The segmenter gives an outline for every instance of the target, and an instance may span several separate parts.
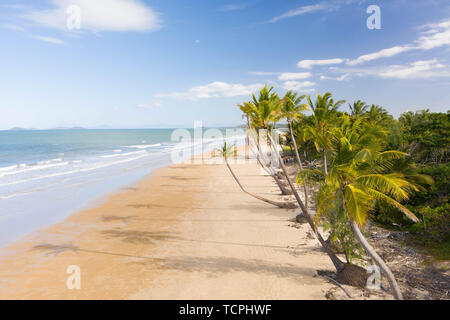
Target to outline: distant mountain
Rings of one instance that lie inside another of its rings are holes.
[[[52,130],[88,130],[88,129],[81,127],[57,127],[55,128],[50,129]]]
[[[9,131],[30,131],[47,130],[88,130],[88,129],[81,127],[59,127],[47,129],[39,129],[29,128],[15,127],[8,130]]]
[[[15,127],[8,130],[11,131],[26,131],[35,130],[37,129],[27,128]]]

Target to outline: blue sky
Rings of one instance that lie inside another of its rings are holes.
[[[241,124],[240,112],[235,104],[249,99],[249,93],[268,82],[283,94],[288,88],[312,95],[329,91],[338,99],[345,99],[349,102],[359,99],[383,106],[396,116],[405,111],[428,108],[437,112],[447,112],[450,102],[450,3],[446,0],[325,0],[321,1],[275,0],[220,1],[216,0],[59,0],[15,1],[3,0],[0,5],[0,111],[0,130],[13,127],[42,128],[69,126],[126,128],[192,126],[195,120],[201,120],[209,127]],[[366,25],[368,5],[378,5],[381,9],[381,30],[369,30]],[[81,29],[68,30],[67,25],[68,9],[72,4],[81,9]]]

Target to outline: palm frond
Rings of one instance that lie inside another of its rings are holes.
[[[367,187],[378,190],[393,197],[398,200],[404,200],[408,199],[408,193],[411,191],[418,191],[417,187],[413,184],[406,180],[402,174],[393,173],[391,174],[375,174],[363,175],[359,177],[356,181],[361,184]]]
[[[345,186],[343,191],[344,195],[344,203],[345,207],[350,219],[357,222],[361,226],[365,224],[368,214],[373,205],[373,198],[368,194],[353,184],[349,184]]]
[[[325,175],[322,170],[314,169],[304,169],[298,173],[296,177],[296,183],[300,185],[304,183],[311,183],[324,181],[326,176]]]
[[[367,188],[366,192],[372,196],[376,199],[380,201],[382,201],[390,205],[395,207],[403,213],[411,220],[416,223],[420,221],[419,220],[411,211],[401,204],[383,193],[371,188]]]
[[[323,183],[319,189],[315,196],[316,204],[317,202],[315,221],[316,230],[321,218],[326,215],[328,211],[333,209],[335,201],[336,195],[335,190],[332,186]]]

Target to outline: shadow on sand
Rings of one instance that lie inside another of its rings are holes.
[[[203,272],[207,273],[209,277],[218,277],[224,274],[236,272],[244,272],[261,275],[275,276],[281,278],[285,278],[301,282],[303,284],[312,284],[316,282],[312,276],[317,272],[314,268],[301,267],[291,264],[286,263],[282,264],[258,259],[242,259],[227,257],[193,257],[185,256],[161,258],[141,256],[84,249],[71,245],[61,245],[43,244],[33,247],[34,250],[44,251],[48,255],[66,252],[84,253],[114,256],[128,258],[138,259],[138,261],[131,261],[130,263],[153,268],[157,267],[162,270],[175,270],[187,272]]]

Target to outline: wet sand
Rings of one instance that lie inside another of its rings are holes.
[[[333,270],[333,265],[316,241],[308,235],[309,225],[301,225],[299,229],[291,226],[297,211],[280,209],[243,194],[224,164],[177,164],[156,170],[147,178],[131,187],[120,190],[96,207],[73,215],[61,223],[38,231],[0,250],[0,299],[325,299],[325,292],[333,286],[316,274],[316,270]],[[232,164],[243,185],[250,191],[273,200],[283,200],[276,185],[269,177],[261,175],[257,164]],[[69,266],[79,266],[81,273],[81,290],[68,290],[67,283]]]

